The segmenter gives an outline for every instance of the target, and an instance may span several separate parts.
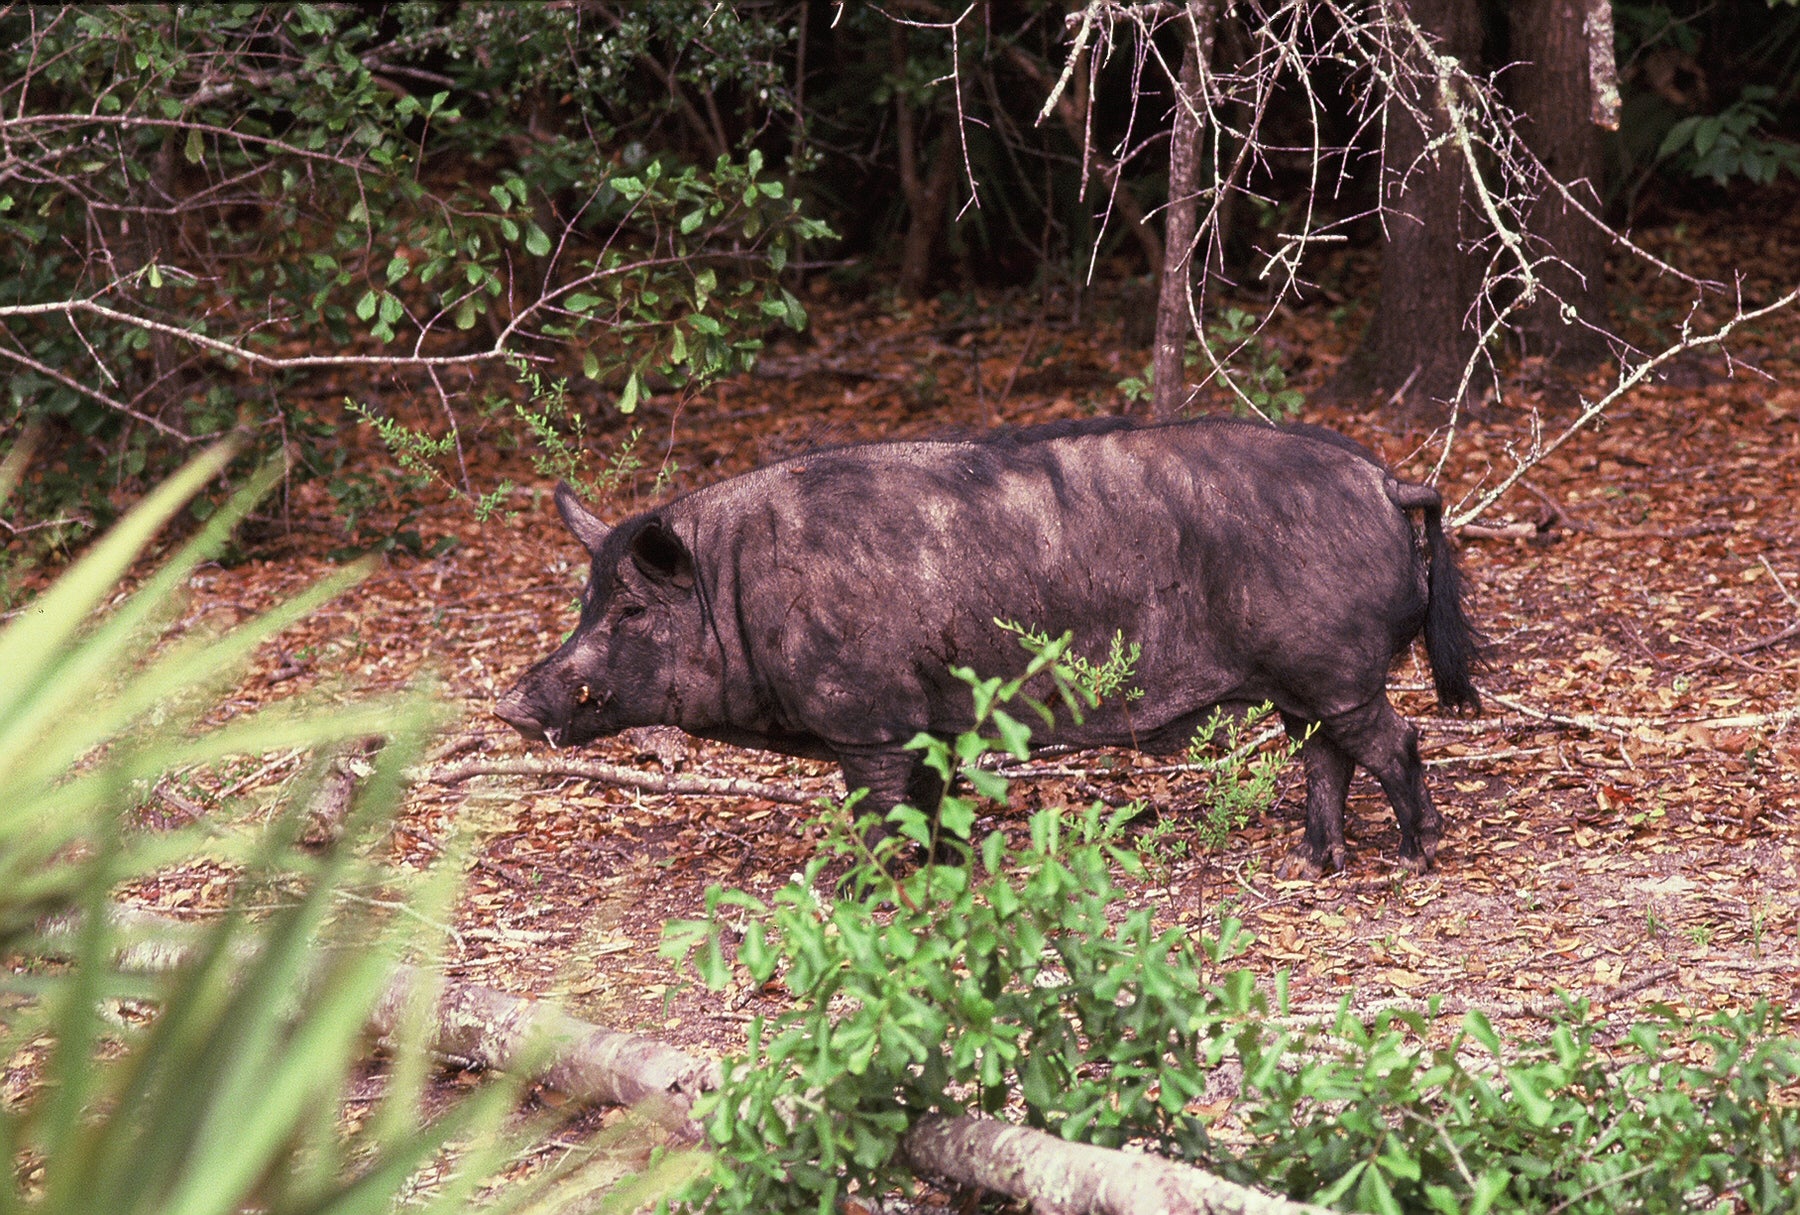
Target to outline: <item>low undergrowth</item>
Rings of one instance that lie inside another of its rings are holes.
[[[1020,848],[998,833],[964,845],[974,806],[952,795],[935,817],[902,806],[890,817],[898,836],[869,851],[846,817],[805,872],[766,903],[745,892],[712,888],[704,920],[671,924],[664,946],[716,991],[743,975],[754,986],[780,982],[792,996],[792,1010],[752,1023],[745,1053],[727,1062],[727,1084],[702,1110],[717,1157],[703,1194],[711,1212],[833,1210],[845,1195],[908,1186],[900,1143],[924,1115],[986,1113],[1101,1146],[1141,1143],[1237,1181],[1347,1210],[1453,1212],[1791,1211],[1800,1197],[1800,1050],[1783,1009],[1765,1002],[1695,1022],[1663,1007],[1622,1028],[1572,999],[1543,1038],[1504,1039],[1480,1012],[1469,1012],[1453,1041],[1430,1047],[1426,1015],[1395,1010],[1363,1021],[1343,1006],[1326,1025],[1290,1018],[1282,978],[1266,991],[1232,959],[1247,942],[1242,926],[1227,917],[1215,938],[1157,926],[1149,909],[1131,906],[1114,878],[1144,872],[1121,812],[1040,810]],[[1005,781],[974,762],[991,749],[1023,754],[1029,731],[1004,709],[1024,685],[965,676],[975,691],[977,728],[952,741],[915,739],[935,768],[962,773],[984,796],[1005,797]],[[895,850],[912,845],[942,850],[947,839],[964,863],[929,863],[898,877]],[[1040,649],[1027,676],[1056,672],[1062,641]],[[838,898],[821,892],[847,860]]]

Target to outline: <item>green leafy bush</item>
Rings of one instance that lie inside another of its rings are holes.
[[[1047,809],[1031,816],[1029,843],[1015,849],[999,831],[984,838],[967,865],[933,863],[895,877],[893,840],[869,850],[845,820],[835,824],[820,855],[767,903],[743,891],[709,890],[706,919],[670,925],[663,950],[690,962],[707,986],[782,984],[795,1007],[751,1024],[746,1053],[726,1063],[726,1085],[702,1106],[717,1160],[697,1199],[716,1212],[834,1211],[846,1195],[908,1185],[900,1143],[923,1115],[977,1112],[1020,1120],[1068,1139],[1110,1146],[1136,1140],[1242,1183],[1352,1210],[1480,1215],[1485,1212],[1792,1210],[1800,1178],[1800,1049],[1777,1010],[1764,1004],[1692,1025],[1664,1009],[1618,1034],[1576,1002],[1542,1040],[1504,1041],[1478,1011],[1448,1046],[1426,1047],[1432,1028],[1420,1013],[1384,1012],[1366,1024],[1343,1008],[1329,1025],[1300,1023],[1289,1015],[1284,976],[1265,994],[1250,971],[1228,965],[1249,938],[1236,920],[1223,918],[1216,939],[1158,925],[1116,882],[1144,871],[1116,816],[1097,806],[1079,814]],[[975,692],[977,728],[952,741],[915,740],[940,773],[961,772],[984,795],[1005,797],[1005,781],[975,762],[991,749],[1022,755],[1029,731],[1004,711],[1030,676],[1004,683],[960,672]],[[936,846],[940,827],[929,815],[901,806],[890,817],[904,839]],[[942,832],[953,840],[973,825],[974,805],[953,795],[944,800]],[[1071,671],[1064,638],[1040,647],[1032,674]],[[830,897],[828,875],[848,858],[850,867]]]
[[[1032,817],[1030,845],[1015,851],[999,831],[980,841],[978,865],[928,864],[903,878],[894,876],[899,848],[968,839],[976,804],[950,791],[935,815],[902,805],[889,814],[898,834],[869,849],[847,820],[840,822],[808,869],[776,895],[772,907],[741,891],[709,890],[706,920],[670,925],[664,951],[679,958],[694,954],[701,979],[717,990],[732,978],[721,936],[726,915],[749,916],[737,958],[757,986],[779,977],[798,1002],[796,1009],[752,1026],[749,1053],[728,1068],[728,1084],[704,1110],[719,1157],[712,1203],[720,1211],[830,1210],[849,1179],[862,1189],[899,1183],[897,1144],[918,1115],[1000,1110],[1022,1100],[1027,1122],[1074,1139],[1112,1144],[1143,1135],[1196,1149],[1205,1130],[1184,1108],[1198,1092],[1193,1058],[1223,1051],[1228,1027],[1252,1010],[1253,988],[1240,979],[1211,988],[1200,977],[1237,947],[1239,926],[1228,920],[1217,941],[1156,929],[1147,908],[1119,916],[1115,869],[1142,875],[1142,865],[1122,837],[1130,811],[1105,816],[1099,806],[1073,818],[1048,810]],[[1031,731],[1004,707],[1018,700],[1047,720],[1052,709],[1022,689],[1044,677],[1071,713],[1098,702],[1084,674],[1122,691],[1131,674],[1122,639],[1103,665],[1067,654],[1071,639],[1006,625],[1033,655],[1024,673],[1009,682],[956,671],[973,690],[975,727],[949,742],[921,734],[912,744],[941,775],[965,777],[978,794],[1004,801],[1008,782],[977,761],[992,750],[1025,757]],[[815,893],[829,868],[855,858],[839,887],[862,897],[832,899]]]
[[[918,1116],[931,1112],[999,1111],[1022,1100],[1026,1122],[1081,1140],[1115,1144],[1140,1134],[1197,1147],[1205,1131],[1183,1108],[1198,1092],[1192,1058],[1222,1050],[1234,1015],[1248,1015],[1249,986],[1205,987],[1195,945],[1179,930],[1158,932],[1142,908],[1113,924],[1115,864],[1135,869],[1135,857],[1118,843],[1119,824],[1095,811],[1072,821],[1052,811],[1033,816],[1031,844],[1014,852],[998,832],[982,842],[980,868],[929,864],[904,879],[887,879],[877,865],[852,871],[851,880],[866,896],[883,889],[899,906],[888,913],[861,898],[833,899],[814,893],[830,863],[857,847],[845,831],[767,906],[743,892],[709,891],[707,922],[672,925],[666,948],[679,955],[697,949],[699,974],[716,989],[731,978],[720,935],[726,916],[750,915],[737,958],[754,985],[780,978],[799,1003],[794,1010],[751,1025],[749,1052],[729,1065],[727,1086],[702,1108],[718,1158],[711,1206],[717,1211],[830,1211],[850,1181],[865,1191],[903,1182],[897,1145]],[[1229,955],[1236,926],[1228,923],[1226,940],[1199,945],[1213,959]]]
[[[1776,100],[1776,90],[1768,86],[1745,86],[1734,102],[1716,114],[1690,115],[1673,124],[1657,150],[1658,161],[1670,160],[1693,177],[1706,177],[1722,187],[1739,175],[1758,185],[1770,185],[1784,168],[1792,176],[1800,177],[1800,143],[1771,134],[1777,116],[1770,103]]]
[[[43,515],[77,502],[103,524],[109,484],[140,488],[197,438],[248,429],[261,447],[288,446],[298,475],[332,476],[338,414],[290,390],[332,362],[384,378],[387,416],[455,443],[472,423],[464,372],[510,354],[548,360],[600,382],[620,412],[631,413],[648,391],[676,388],[747,366],[770,327],[804,325],[805,310],[780,279],[800,245],[826,236],[742,134],[691,146],[655,134],[674,79],[647,105],[641,59],[649,46],[684,45],[690,54],[677,75],[691,87],[758,90],[762,106],[784,106],[770,57],[788,36],[696,0],[672,0],[619,12],[586,6],[401,4],[370,10],[339,6],[15,6],[0,12],[0,91],[14,166],[0,197],[0,311],[10,334],[0,435],[41,422],[56,452],[15,504]],[[717,44],[731,52],[720,62],[694,52]]]
[[[1274,803],[1279,772],[1298,753],[1300,742],[1289,740],[1265,750],[1258,728],[1275,712],[1271,702],[1262,702],[1240,718],[1215,710],[1196,732],[1185,755],[1199,778],[1195,831],[1203,847],[1221,849],[1232,834],[1247,823],[1252,815]]]
[[[1546,1037],[1505,1041],[1478,1010],[1466,1015],[1462,1034],[1444,1048],[1422,1049],[1426,1020],[1413,1012],[1382,1013],[1369,1024],[1342,1012],[1330,1027],[1285,1031],[1261,1026],[1236,1038],[1245,1078],[1234,1112],[1251,1143],[1229,1152],[1217,1145],[1201,1160],[1232,1178],[1357,1211],[1468,1211],[1687,1212],[1699,1209],[1792,1211],[1800,1178],[1800,1117],[1791,1088],[1800,1074],[1800,1042],[1788,1035],[1783,1013],[1764,1002],[1692,1023],[1663,1008],[1619,1034],[1583,1002],[1571,1000]]]

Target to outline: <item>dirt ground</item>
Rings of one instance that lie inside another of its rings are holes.
[[[1531,538],[1461,538],[1471,611],[1493,642],[1480,717],[1440,718],[1416,659],[1394,671],[1395,701],[1423,730],[1432,791],[1448,823],[1437,865],[1423,877],[1397,874],[1394,816],[1372,780],[1360,773],[1351,795],[1349,870],[1319,881],[1279,881],[1274,871],[1303,828],[1299,770],[1291,765],[1276,805],[1214,853],[1195,847],[1138,895],[1168,923],[1210,932],[1229,913],[1256,934],[1244,962],[1266,977],[1286,969],[1295,1006],[1326,1011],[1348,992],[1360,1007],[1441,995],[1446,1016],[1476,1004],[1523,1030],[1565,990],[1622,1013],[1656,1000],[1696,1012],[1764,996],[1800,1001],[1800,411],[1799,319],[1790,314],[1747,334],[1732,349],[1748,366],[1690,357],[1532,472],[1482,523],[1528,523]],[[641,1030],[702,1053],[738,1050],[750,1015],[780,1007],[772,993],[698,991],[656,956],[663,923],[698,915],[711,882],[767,894],[803,866],[817,833],[814,810],[752,799],[648,794],[574,778],[486,777],[416,790],[392,847],[398,861],[423,865],[454,845],[471,856],[449,969],[453,977],[566,1001],[573,1012],[612,1028]],[[760,369],[681,407],[659,396],[641,409],[636,507],[648,504],[659,459],[676,462],[675,488],[691,488],[813,444],[1088,415],[1117,408],[1116,381],[1140,371],[1146,354],[1123,346],[1123,311],[1100,297],[1041,309],[1035,297],[897,306],[847,302],[818,291],[811,335],[772,350]],[[358,590],[268,649],[238,696],[243,708],[311,690],[392,687],[428,670],[460,717],[448,741],[461,758],[543,755],[487,714],[493,699],[570,628],[586,562],[516,453],[480,450],[480,471],[524,477],[514,516],[476,525],[464,503],[430,502],[412,525],[461,543],[433,561],[395,555]],[[1496,481],[1540,414],[1552,434],[1572,416],[1570,386],[1530,364],[1513,367],[1503,395],[1456,436],[1443,485],[1452,502]],[[1056,761],[1083,775],[1018,781],[1014,806],[992,808],[977,828],[1022,831],[1031,807],[1141,796],[1178,825],[1191,800],[1186,778],[1145,757],[1092,752]],[[320,577],[339,538],[320,522],[273,541],[248,562],[199,577],[187,622],[229,623]],[[833,768],[699,742],[657,757],[614,739],[585,754],[646,770],[749,777],[828,796],[842,791]],[[1285,312],[1267,336],[1304,391],[1317,390],[1361,323],[1321,303]],[[1667,249],[1713,241],[1766,276],[1746,282],[1748,299],[1799,278],[1800,220],[1785,226],[1640,234]],[[1439,451],[1426,427],[1394,427],[1379,409],[1310,406],[1304,416],[1368,442],[1408,476],[1424,476]],[[146,889],[151,905],[190,912],[224,901],[225,891],[201,865]],[[1621,316],[1669,307],[1655,281],[1615,283]],[[292,772],[246,765],[234,797],[264,796]],[[304,486],[293,517],[325,519],[321,489]],[[595,442],[617,443],[627,426],[602,421]],[[1606,375],[1574,388],[1595,396]]]

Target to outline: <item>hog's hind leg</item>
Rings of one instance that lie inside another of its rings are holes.
[[[1347,859],[1343,830],[1347,791],[1353,765],[1351,757],[1338,747],[1318,724],[1283,715],[1290,737],[1302,739],[1301,756],[1306,776],[1306,825],[1304,837],[1279,867],[1283,877],[1317,877],[1345,867]]]
[[[1417,729],[1394,710],[1383,694],[1354,710],[1332,716],[1323,722],[1323,732],[1344,752],[1376,777],[1395,811],[1400,833],[1400,864],[1409,869],[1421,873],[1433,863],[1444,824],[1427,791],[1419,753]]]
[[[944,789],[943,781],[939,774],[919,761],[918,753],[904,750],[882,750],[840,754],[840,761],[847,790],[866,788],[870,791],[856,808],[858,824],[865,841],[871,848],[892,833],[886,822],[887,813],[902,802],[928,815],[936,814]]]

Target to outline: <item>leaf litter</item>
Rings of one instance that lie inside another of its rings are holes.
[[[1294,1008],[1328,1014],[1346,994],[1368,1011],[1440,995],[1446,1016],[1474,1006],[1522,1029],[1568,992],[1625,1015],[1651,1000],[1694,1012],[1800,995],[1800,647],[1792,628],[1800,619],[1800,375],[1800,317],[1771,318],[1734,353],[1773,379],[1715,368],[1637,391],[1592,432],[1536,467],[1484,523],[1529,523],[1531,538],[1463,541],[1472,612],[1495,643],[1480,718],[1437,718],[1424,667],[1408,658],[1393,673],[1396,707],[1420,724],[1433,793],[1448,823],[1436,868],[1421,877],[1396,873],[1397,831],[1381,791],[1361,772],[1351,790],[1349,871],[1314,883],[1275,880],[1276,863],[1303,831],[1298,771],[1287,774],[1278,803],[1215,851],[1167,849],[1139,894],[1168,923],[1210,933],[1229,914],[1256,934],[1243,963],[1269,977],[1286,970]],[[709,1054],[737,1049],[748,1017],[779,1007],[780,992],[744,989],[724,1000],[684,983],[656,953],[663,922],[697,916],[712,882],[769,894],[802,867],[818,837],[817,810],[748,798],[664,795],[573,778],[486,777],[415,788],[390,847],[403,867],[467,858],[447,972],[512,992],[560,997],[577,1016]],[[1116,382],[1140,371],[1147,353],[1123,345],[1127,308],[1096,291],[1082,300],[994,295],[902,305],[836,298],[822,280],[810,288],[811,331],[776,344],[757,370],[689,400],[649,397],[635,416],[655,454],[610,515],[652,504],[658,463],[673,461],[679,491],[823,444],[952,433],[1117,411]],[[430,676],[455,715],[445,754],[506,759],[533,753],[487,713],[496,695],[569,629],[586,565],[521,456],[502,443],[468,442],[472,471],[488,483],[515,479],[514,515],[477,525],[465,506],[425,491],[410,526],[459,543],[432,560],[395,554],[356,590],[270,645],[223,710],[235,715],[296,694],[347,696]],[[1181,839],[1185,781],[1150,757],[1096,751],[1057,759],[1065,775],[1015,782],[1012,807],[991,807],[976,829],[1021,833],[1033,807],[1145,798]],[[196,577],[187,625],[264,608],[324,575],[340,538],[322,522],[272,539],[247,562]],[[1567,412],[1570,387],[1529,363],[1508,382],[1502,400],[1468,422],[1447,466],[1446,498],[1460,501],[1506,471],[1508,447],[1529,440],[1532,409]],[[696,741],[674,748],[610,739],[583,755],[614,763],[768,782],[830,799],[843,793],[834,767]],[[1302,390],[1316,390],[1357,336],[1320,303],[1280,315],[1269,330]],[[1426,430],[1399,428],[1378,408],[1311,406],[1304,416],[1370,443],[1407,476],[1423,477],[1437,456]],[[147,905],[190,913],[221,907],[230,894],[216,864],[173,871],[134,892]],[[234,804],[259,804],[296,771],[267,757],[191,778],[193,803],[232,786]],[[1682,241],[1686,253],[1728,261],[1745,231],[1700,219]],[[329,520],[322,489],[301,484],[288,508],[295,519]],[[596,400],[593,442],[617,444],[628,430]],[[366,435],[349,433],[355,461],[383,460]],[[1620,283],[1647,310],[1657,283]],[[1800,249],[1800,219],[1789,217],[1782,249]],[[166,799],[143,824],[181,818]],[[1599,374],[1574,389],[1604,391]]]

